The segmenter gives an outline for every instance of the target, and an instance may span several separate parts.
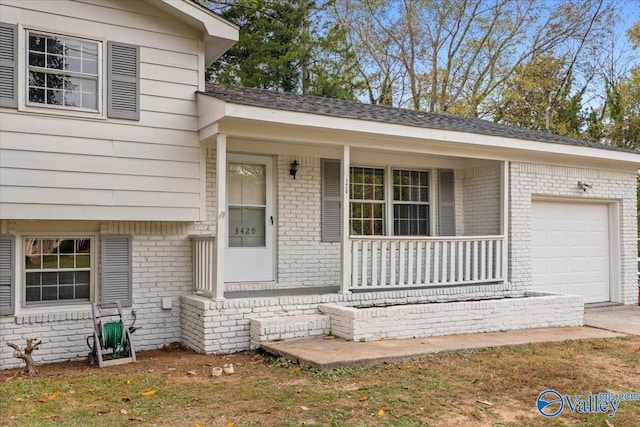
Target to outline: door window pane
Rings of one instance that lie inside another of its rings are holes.
[[[261,207],[253,208],[229,207],[229,247],[265,247],[265,208]]]
[[[229,163],[228,170],[228,190],[229,194],[228,196],[230,205],[253,205],[264,206],[266,203],[266,174],[265,165],[255,164],[233,163]]]

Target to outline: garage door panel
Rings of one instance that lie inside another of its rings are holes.
[[[609,301],[609,275],[609,219],[608,206],[604,204],[594,204],[563,202],[533,201],[532,206],[532,259],[534,288],[543,292],[578,294],[585,296],[585,302],[598,302]]]

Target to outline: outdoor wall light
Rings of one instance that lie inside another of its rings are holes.
[[[290,174],[293,178],[295,181],[297,170],[298,172],[299,163],[295,159],[290,165]]]
[[[593,188],[593,185],[586,182],[580,181],[579,181],[577,185],[579,189],[585,192],[588,190]]]

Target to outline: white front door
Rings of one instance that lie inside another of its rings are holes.
[[[586,303],[593,303],[610,301],[610,256],[609,209],[607,204],[533,200],[532,206],[532,246],[533,286],[535,290],[554,293],[583,295]]]
[[[224,275],[227,282],[274,281],[274,254],[273,169],[273,159],[269,157],[233,154],[229,154],[227,164],[227,231]]]

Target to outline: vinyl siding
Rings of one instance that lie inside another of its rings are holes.
[[[156,220],[197,221],[204,215],[201,190],[202,166],[198,134],[197,106],[195,92],[203,85],[204,75],[199,69],[204,60],[200,32],[144,2],[119,0],[100,1],[93,4],[89,1],[7,1],[0,5],[2,22],[20,23],[20,84],[21,109],[0,108],[0,217],[18,219],[47,219]],[[25,28],[102,41],[102,114],[94,117],[64,112],[48,108],[24,107]],[[140,46],[140,121],[106,119],[106,42],[110,40]]]

